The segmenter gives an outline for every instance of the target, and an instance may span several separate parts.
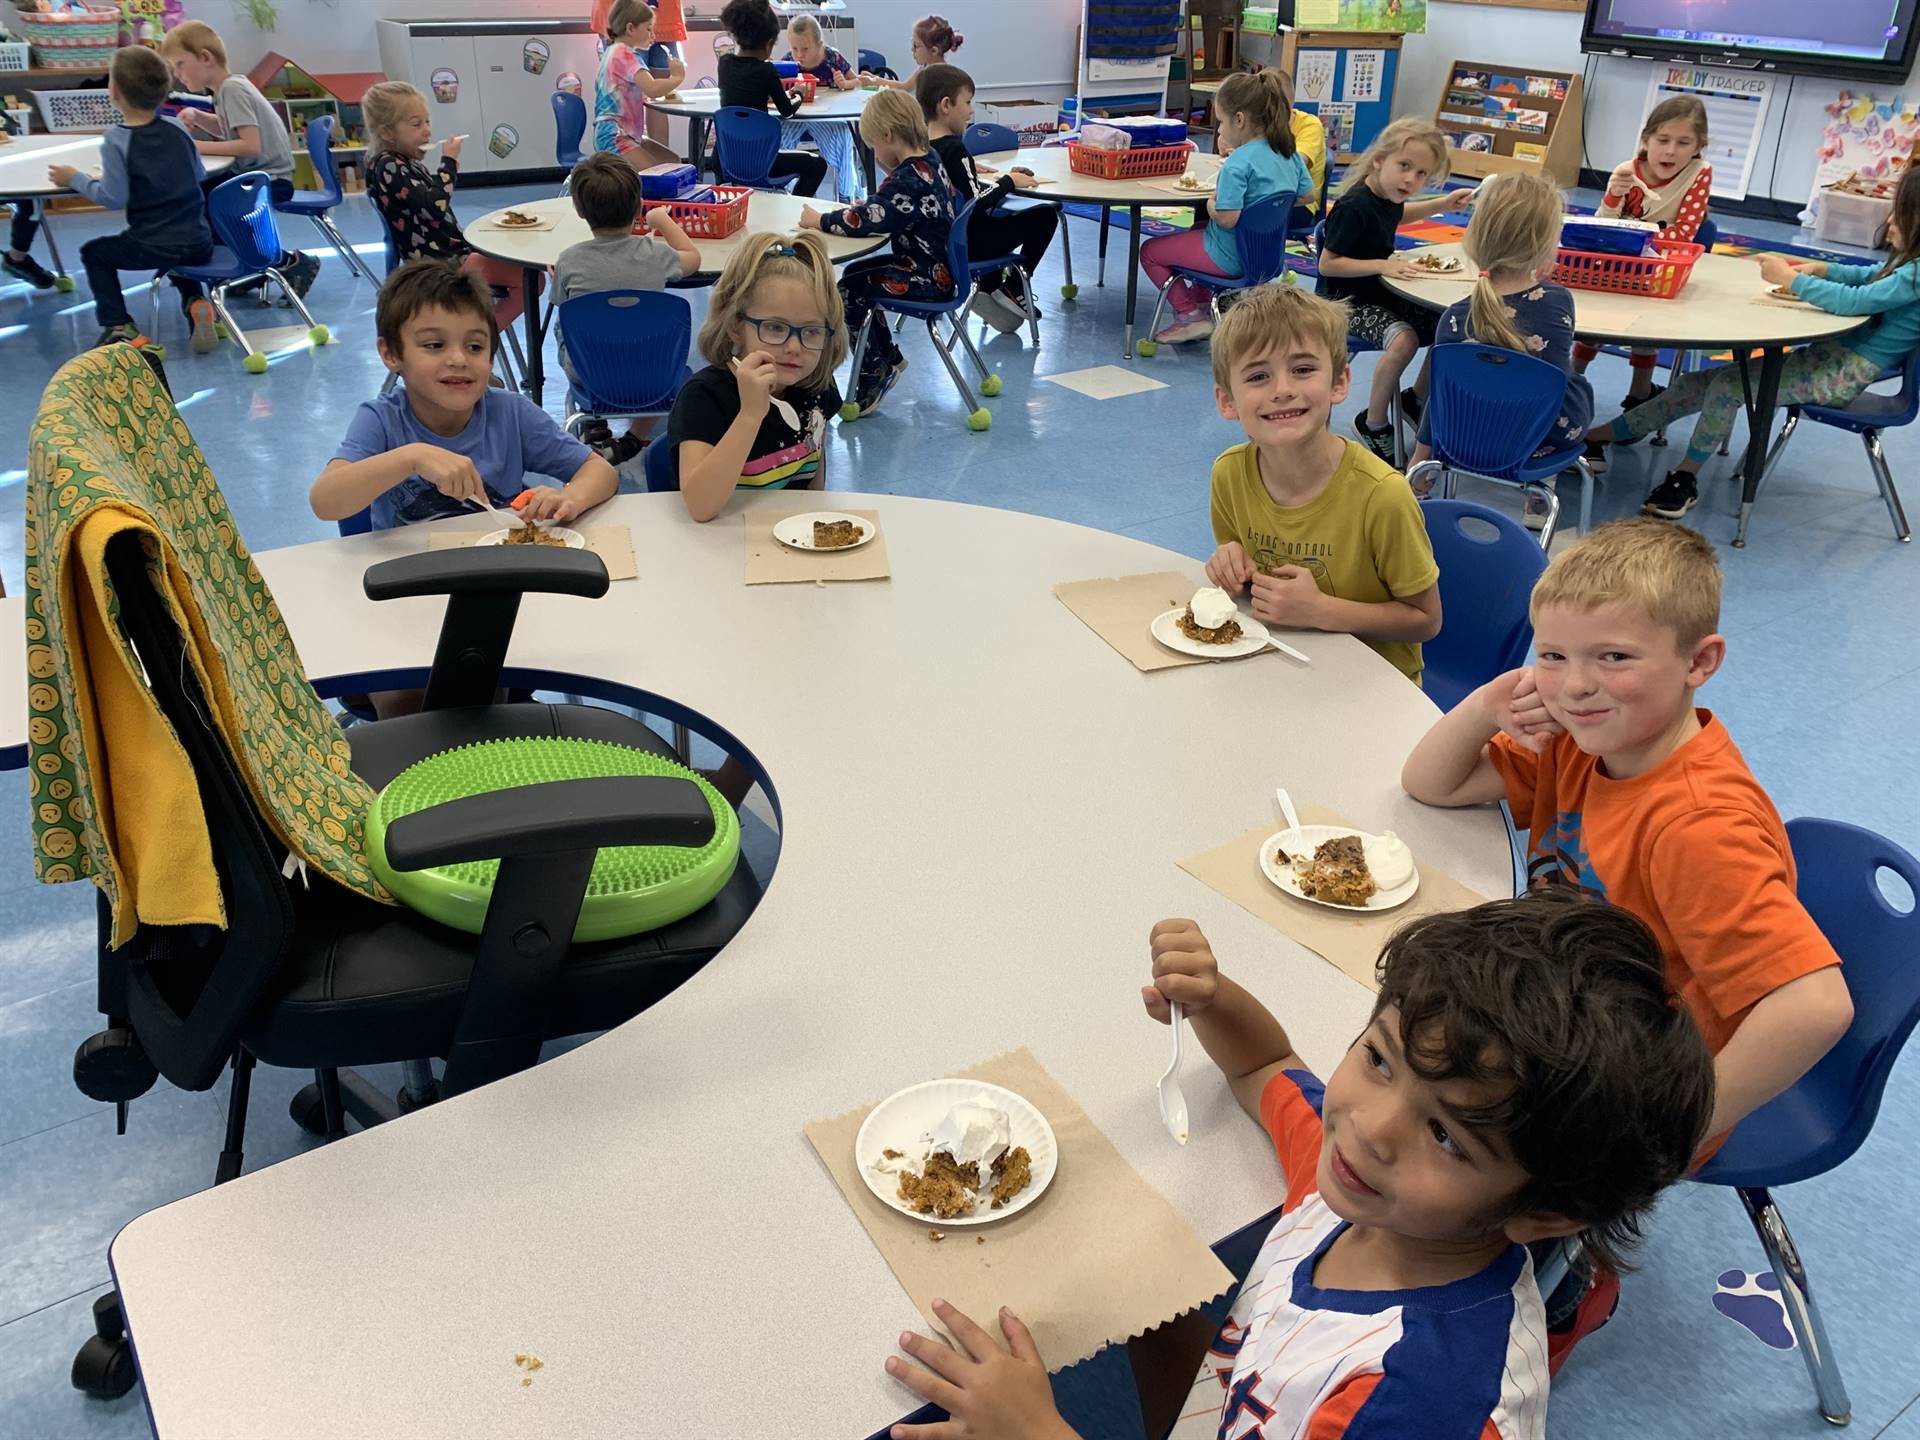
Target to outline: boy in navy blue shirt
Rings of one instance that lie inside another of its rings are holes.
[[[109,75],[109,95],[125,118],[103,137],[102,173],[98,180],[65,163],[49,166],[49,179],[110,210],[125,209],[129,228],[119,234],[94,238],[80,248],[101,329],[96,345],[117,341],[149,345],[127,311],[119,279],[119,270],[161,270],[207,262],[214,247],[200,186],[205,172],[191,136],[178,122],[155,113],[169,92],[172,77],[166,64],[156,53],[137,46],[116,51]]]
[[[310,489],[310,503],[319,519],[339,521],[371,507],[373,527],[380,529],[472,512],[471,505],[504,506],[531,489],[519,512],[526,518],[567,522],[616,493],[614,469],[525,396],[489,385],[498,333],[491,297],[478,281],[445,261],[421,257],[400,267],[383,286],[376,315],[379,354],[403,383],[393,393],[360,405],[335,456]],[[528,472],[560,480],[560,486],[528,486]]]

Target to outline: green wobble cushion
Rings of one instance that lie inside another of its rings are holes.
[[[378,879],[406,906],[452,928],[480,934],[499,867],[498,860],[473,861],[409,872],[396,871],[386,862],[386,828],[406,815],[477,794],[555,781],[630,776],[672,776],[694,781],[706,796],[716,825],[712,838],[703,847],[639,846],[601,849],[596,858],[573,936],[574,942],[591,942],[645,933],[692,914],[715,897],[731,877],[739,857],[740,829],[735,811],[708,782],[686,767],[642,750],[600,741],[556,738],[514,738],[475,743],[430,756],[405,769],[380,793],[367,822],[367,856]]]

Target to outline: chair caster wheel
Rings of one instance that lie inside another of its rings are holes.
[[[310,1083],[296,1093],[289,1105],[290,1118],[304,1131],[317,1137],[325,1138],[329,1135],[321,1089],[318,1083]]]
[[[1002,376],[995,374],[985,378],[981,385],[981,392],[988,397],[993,397],[999,395],[1003,388]]]
[[[1060,288],[1060,292],[1063,299],[1070,300],[1076,298],[1079,292],[1079,288],[1077,284],[1063,284]]]
[[[124,1338],[108,1339],[96,1334],[87,1339],[75,1356],[70,1373],[72,1387],[97,1399],[116,1400],[128,1394],[135,1384],[136,1374],[130,1342]]]
[[[843,403],[839,413],[839,418],[844,422],[856,420],[860,414],[860,408],[857,403],[850,401]]]
[[[308,338],[311,344],[316,347],[328,345],[331,337],[329,328],[324,324],[316,324],[308,331]]]
[[[55,284],[56,291],[62,293],[70,293],[76,289],[76,283],[70,275],[63,274],[56,277]]]
[[[397,1109],[400,1114],[408,1114],[435,1104],[441,1097],[437,1084],[422,1093],[418,1094],[404,1085],[396,1092],[395,1099]]]
[[[1136,353],[1143,358],[1155,355],[1159,347],[1158,342],[1150,339],[1144,339],[1136,342]]]
[[[158,1072],[131,1030],[116,1028],[97,1033],[79,1045],[74,1057],[73,1074],[76,1087],[89,1098],[104,1103],[124,1103],[143,1096],[158,1079]]]
[[[981,407],[968,416],[967,423],[970,430],[978,432],[987,430],[991,423],[991,414],[985,407]]]
[[[250,374],[264,374],[268,368],[268,358],[264,353],[256,351],[247,355],[243,362],[243,369]]]

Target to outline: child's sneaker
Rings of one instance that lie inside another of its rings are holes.
[[[7,274],[43,290],[53,288],[56,283],[56,277],[42,266],[29,254],[17,259],[7,256],[0,262]]]
[[[187,312],[187,317],[191,332],[190,347],[194,354],[207,354],[217,349],[220,342],[217,330],[217,317],[211,302],[203,297],[190,302]]]
[[[1549,478],[1537,487],[1529,486],[1525,492],[1523,523],[1528,530],[1536,532],[1544,531],[1551,508],[1547,495],[1557,493],[1557,482],[1555,478]]]
[[[1002,334],[1016,333],[1026,324],[1026,314],[1016,299],[1003,288],[979,294],[975,310],[986,323]]]
[[[164,347],[155,344],[151,339],[140,332],[137,326],[130,322],[125,324],[103,328],[94,342],[94,348],[116,343],[127,343],[157,356],[164,356]]]
[[[1203,311],[1187,317],[1179,317],[1169,326],[1153,337],[1156,342],[1162,344],[1180,344],[1209,338],[1214,328],[1211,316]]]
[[[907,357],[903,354],[896,357],[889,369],[880,376],[871,389],[859,397],[859,412],[862,417],[872,414],[899,380],[908,366]]]
[[[1587,441],[1583,451],[1583,458],[1590,472],[1596,476],[1605,472],[1608,465],[1608,441]]]
[[[1376,430],[1369,426],[1363,413],[1354,416],[1354,429],[1359,440],[1370,452],[1391,465],[1395,463],[1395,449],[1393,428],[1391,424]]]
[[[1682,518],[1698,503],[1697,476],[1677,469],[1668,474],[1665,480],[1650,493],[1642,507],[1642,512],[1655,517],[1677,520]]]
[[[617,468],[643,453],[651,436],[637,431],[631,427],[612,442],[604,456]]]
[[[296,295],[304,299],[320,274],[321,265],[317,256],[311,253],[302,253],[297,261],[282,273]]]

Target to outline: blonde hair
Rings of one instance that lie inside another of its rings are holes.
[[[1702,100],[1692,96],[1673,96],[1655,106],[1647,115],[1638,138],[1637,158],[1646,158],[1648,138],[1664,125],[1675,120],[1688,121],[1695,130],[1699,150],[1704,151],[1709,139],[1708,115]]]
[[[1431,180],[1443,181],[1449,176],[1451,152],[1442,132],[1430,122],[1411,115],[1389,122],[1350,170],[1338,193],[1343,196],[1370,180],[1385,159],[1411,144],[1424,144],[1431,150],[1435,162],[1428,175]]]
[[[1281,156],[1291,156],[1296,148],[1291,125],[1291,105],[1287,84],[1277,69],[1270,67],[1255,74],[1236,72],[1222,82],[1214,98],[1215,115],[1245,114],[1257,133]]]
[[[736,345],[735,332],[758,284],[768,279],[790,279],[807,286],[832,334],[827,348],[819,353],[818,363],[800,384],[812,390],[825,384],[849,351],[844,314],[833,266],[823,239],[816,233],[804,231],[789,236],[763,232],[750,234],[741,241],[710,292],[708,312],[697,337],[698,348],[710,364],[723,368],[744,352]]]
[[[424,97],[417,88],[405,82],[383,81],[372,86],[365,92],[361,104],[362,116],[367,130],[367,145],[365,157],[368,163],[387,146],[381,132],[393,128],[399,124],[411,102],[418,101],[424,106]]]
[[[1495,288],[1493,272],[1534,272],[1553,263],[1565,211],[1565,197],[1551,180],[1538,172],[1514,172],[1492,176],[1479,186],[1463,246],[1466,255],[1481,272],[1472,292],[1469,311],[1469,335],[1477,342],[1532,353],[1531,338],[1514,324],[1514,313]]]
[[[919,101],[912,92],[902,89],[882,89],[870,98],[861,115],[859,129],[861,137],[871,146],[891,140],[924,152],[930,144],[926,121]]]
[[[820,26],[814,17],[804,14],[796,14],[790,20],[787,27],[789,35],[805,38],[825,44]]]
[[[159,45],[159,51],[164,59],[189,54],[209,54],[217,64],[225,68],[228,63],[227,51],[219,34],[210,25],[198,20],[186,20],[165,33]]]
[[[1604,523],[1557,555],[1537,582],[1530,598],[1530,616],[1536,623],[1543,608],[1560,605],[1588,612],[1616,604],[1633,607],[1658,625],[1671,629],[1681,651],[1690,651],[1719,627],[1722,575],[1712,544],[1696,530],[1649,517]]]
[[[1230,392],[1233,369],[1249,357],[1303,342],[1325,353],[1336,376],[1347,367],[1348,306],[1343,302],[1320,298],[1296,286],[1274,282],[1243,291],[1224,315],[1211,340],[1213,378],[1217,389]]]
[[[653,23],[655,19],[655,10],[644,0],[616,0],[608,14],[606,35],[609,41],[617,41],[628,29]]]

